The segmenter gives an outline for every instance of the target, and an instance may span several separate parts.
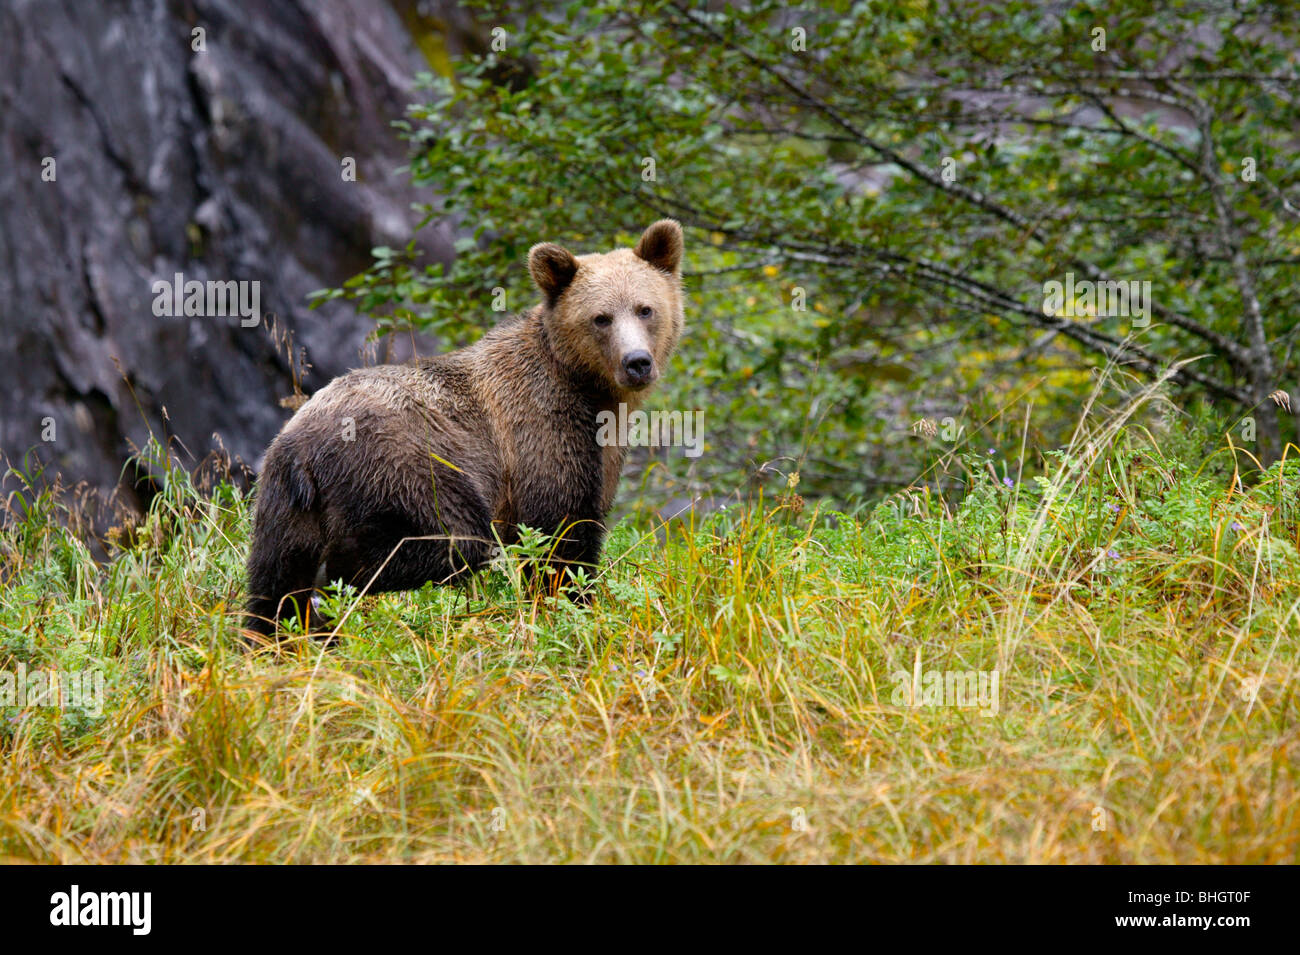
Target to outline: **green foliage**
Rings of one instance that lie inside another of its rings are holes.
[[[460,60],[452,76],[424,77],[427,97],[399,124],[412,143],[411,179],[431,192],[426,221],[450,216],[465,229],[452,267],[422,266],[405,251],[378,250],[374,269],[328,295],[353,297],[384,326],[414,324],[461,343],[496,317],[488,306],[497,287],[516,311],[534,302],[523,263],[528,246],[545,238],[588,252],[627,242],[655,216],[674,215],[688,227],[689,332],[658,401],[668,408],[707,408],[709,444],[702,460],[655,455],[656,475],[689,493],[724,496],[775,461],[798,461],[806,493],[851,498],[906,484],[927,451],[908,429],[917,418],[952,419],[970,440],[998,442],[985,424],[1032,397],[1030,446],[1064,443],[1095,368],[1116,362],[1148,378],[1194,355],[1205,357],[1172,373],[1183,404],[1201,394],[1219,403],[1212,440],[1247,413],[1260,419],[1256,452],[1271,461],[1283,447],[1270,394],[1293,376],[1295,313],[1289,306],[1300,249],[1294,209],[1300,162],[1289,143],[1300,120],[1294,72],[1297,21],[1268,6],[1150,1],[1047,7],[1031,0],[991,3],[859,2],[800,7],[760,0],[714,12],[678,3],[605,1],[519,15],[510,4],[483,4],[483,22],[502,26],[506,48]],[[1044,315],[1044,284],[1067,276],[1151,282],[1150,325],[1130,315]],[[1116,401],[1137,383],[1115,376]]]

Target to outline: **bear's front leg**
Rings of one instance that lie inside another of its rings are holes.
[[[576,603],[588,604],[594,595],[591,585],[576,586],[570,571],[583,569],[589,581],[597,574],[606,529],[602,519],[595,518],[566,520],[553,534],[553,545],[547,559],[539,569],[547,582],[549,591],[556,594],[563,593]]]

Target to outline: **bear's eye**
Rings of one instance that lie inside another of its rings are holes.
[[[637,313],[641,319],[647,319],[651,317],[653,313],[653,308],[647,305],[643,305],[638,308]]]
[[[601,314],[594,317],[593,321],[596,326],[601,328],[608,327],[612,321],[612,317],[607,314]]]

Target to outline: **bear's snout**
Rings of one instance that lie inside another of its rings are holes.
[[[655,377],[653,356],[646,350],[637,350],[627,353],[622,360],[622,372],[627,385],[634,388],[641,388],[651,383]]]

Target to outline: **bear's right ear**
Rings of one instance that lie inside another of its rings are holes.
[[[531,247],[528,257],[528,266],[534,281],[545,297],[547,306],[554,306],[560,295],[571,283],[578,269],[578,262],[568,250],[554,243],[542,243]]]

